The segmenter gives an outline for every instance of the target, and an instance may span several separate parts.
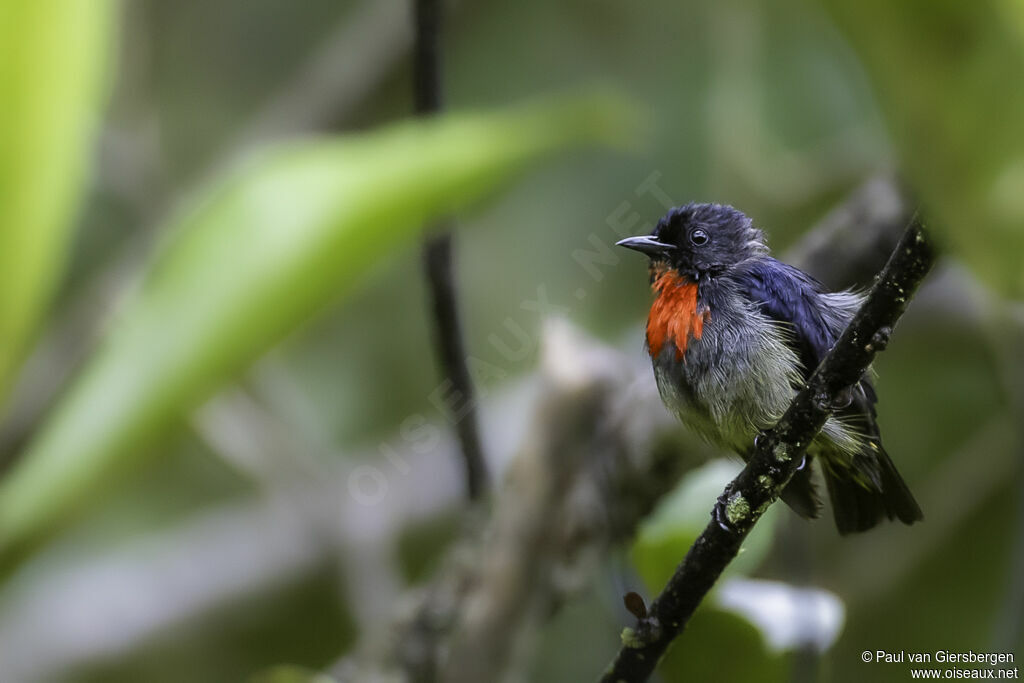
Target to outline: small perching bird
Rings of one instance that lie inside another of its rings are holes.
[[[690,204],[672,209],[660,220],[652,235],[627,238],[617,243],[649,256],[651,285],[655,293],[646,328],[646,343],[662,400],[688,426],[714,444],[730,449],[747,459],[757,434],[777,423],[797,391],[816,368],[858,310],[863,297],[851,291],[829,292],[811,276],[771,257],[763,235],[743,213],[729,206],[714,204]],[[804,518],[817,518],[822,508],[811,475],[813,461],[821,467],[840,534],[869,530],[885,517],[910,524],[923,518],[921,510],[882,445],[875,412],[876,394],[867,376],[852,389],[808,449],[804,465],[796,472],[780,497]]]

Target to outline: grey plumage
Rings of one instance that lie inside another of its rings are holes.
[[[759,432],[774,425],[781,417],[804,378],[804,370],[797,354],[785,339],[794,333],[787,325],[773,320],[761,313],[756,304],[744,298],[737,284],[725,275],[702,282],[700,297],[712,313],[700,339],[691,340],[684,358],[677,361],[674,347],[667,345],[653,361],[658,388],[665,403],[674,409],[681,421],[712,443],[742,453],[748,449]],[[854,427],[843,423],[841,418],[833,417],[828,420],[818,440],[851,455],[856,454],[861,446]],[[843,328],[858,308],[862,297],[853,293],[828,294],[829,308],[839,329]]]

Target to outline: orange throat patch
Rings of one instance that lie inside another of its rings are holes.
[[[651,308],[646,329],[646,339],[649,352],[652,358],[657,358],[667,343],[673,343],[676,349],[675,360],[684,360],[685,353],[691,339],[700,339],[704,325],[710,318],[710,311],[704,306],[698,307],[698,285],[671,268],[657,270],[651,287],[657,294]]]

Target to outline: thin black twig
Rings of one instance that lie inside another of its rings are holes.
[[[443,0],[415,0],[414,6],[415,36],[413,50],[414,88],[414,106],[417,114],[424,115],[434,114],[442,109],[442,96],[440,46],[441,26],[443,18]]]
[[[647,680],[670,643],[684,629],[690,617],[738,551],[743,540],[802,463],[806,449],[831,414],[843,392],[860,380],[877,352],[885,348],[893,327],[935,261],[935,251],[920,221],[914,217],[857,315],[792,403],[777,425],[757,438],[750,462],[725,490],[714,509],[711,521],[695,542],[661,594],[651,603],[647,617],[623,632],[623,646],[601,680],[605,683],[635,683]]]
[[[432,229],[423,246],[423,260],[431,296],[435,341],[440,364],[450,389],[450,394],[460,407],[451,416],[454,422],[464,462],[467,491],[470,500],[479,500],[487,486],[487,474],[478,424],[475,393],[467,365],[453,272],[453,238],[449,221]],[[438,112],[442,107],[441,73],[439,40],[443,13],[442,0],[415,0],[414,85],[415,112],[423,117]]]

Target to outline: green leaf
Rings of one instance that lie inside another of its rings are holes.
[[[685,637],[678,638],[658,666],[658,671],[666,681],[741,681],[767,683],[793,680],[791,673],[791,655],[776,653],[768,650],[758,629],[744,618],[709,605],[702,605],[696,611],[686,629]]]
[[[281,665],[258,673],[249,678],[248,683],[337,683],[335,679],[327,675],[301,667],[289,665]]]
[[[107,0],[4,0],[0,5],[0,231],[0,404],[7,392],[61,274],[90,151],[90,143],[97,128],[105,87],[117,3]]]
[[[1015,0],[902,0],[865,0],[858,2],[821,0],[853,43],[873,81],[904,170],[932,216],[934,226],[950,250],[963,259],[979,277],[998,290],[1017,297],[1024,296],[1024,136],[1024,88],[1020,86],[1024,70],[1024,12]]]
[[[654,511],[641,525],[631,551],[631,558],[646,586],[652,591],[660,591],[666,584],[677,566],[709,521],[712,508],[726,486],[741,470],[740,462],[719,459],[710,462],[686,475],[669,495],[664,498]],[[737,558],[727,567],[724,576],[747,574],[756,569],[770,550],[773,539],[778,505],[773,505],[758,522],[744,543]]]
[[[108,479],[150,454],[145,443],[170,421],[191,408],[329,302],[335,300],[378,260],[415,238],[427,221],[461,208],[508,181],[512,172],[542,155],[571,144],[619,139],[627,115],[618,99],[591,97],[556,101],[502,113],[469,115],[400,124],[380,132],[347,138],[308,141],[269,151],[250,161],[209,192],[170,229],[170,241],[98,351],[0,490],[0,558],[7,558],[63,520]]]

